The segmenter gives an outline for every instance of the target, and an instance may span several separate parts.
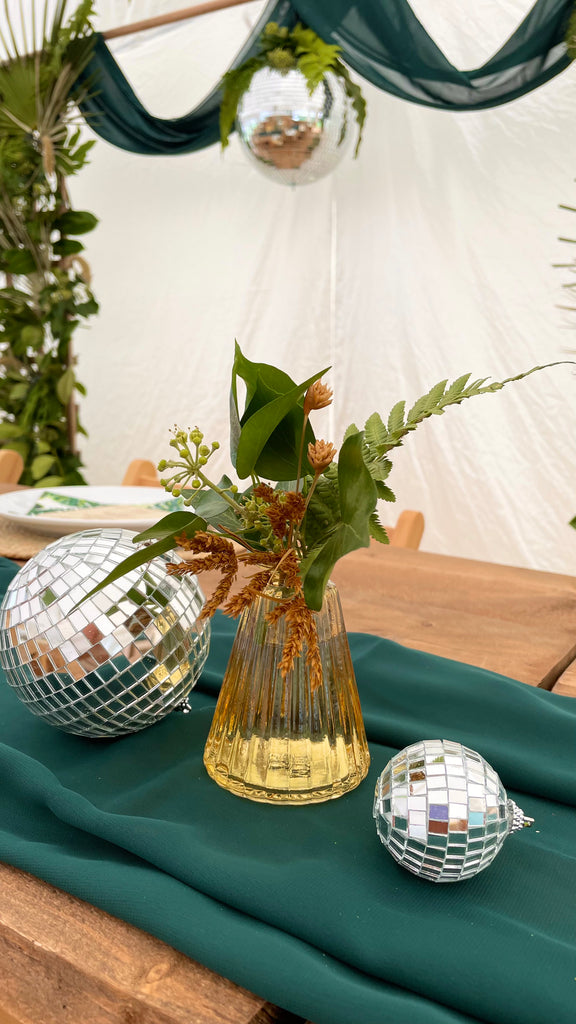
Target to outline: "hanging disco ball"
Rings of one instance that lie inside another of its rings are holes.
[[[187,711],[186,698],[196,681],[207,656],[210,633],[209,622],[197,620],[204,602],[196,577],[187,576],[181,581],[167,575],[167,564],[173,560],[171,555],[158,556],[106,586],[90,598],[85,596],[129,555],[134,555],[133,532],[117,529],[89,530],[60,538],[29,560],[11,582],[0,608],[0,662],[10,686],[33,714],[67,732],[94,738],[119,736],[146,728],[178,708]]]
[[[266,177],[280,184],[299,185],[311,183],[328,174],[334,169],[348,150],[353,130],[350,108],[344,85],[339,77],[329,71],[311,96],[304,76],[297,69],[285,73],[264,67],[254,75],[250,86],[239,103],[236,126],[242,147],[251,160]]]

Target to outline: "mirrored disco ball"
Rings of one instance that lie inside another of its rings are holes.
[[[69,733],[97,738],[117,736],[145,729],[182,704],[195,683],[208,654],[210,630],[208,622],[197,622],[204,600],[195,576],[188,576],[180,581],[167,575],[166,568],[173,556],[157,557],[110,584],[81,604],[83,598],[135,549],[130,531],[106,529],[85,531],[60,538],[27,562],[10,584],[0,608],[0,661],[10,685],[32,713]]]
[[[254,75],[250,87],[241,99],[238,109],[236,126],[242,147],[263,174],[280,184],[297,185],[311,183],[328,174],[336,167],[348,149],[353,130],[353,119],[344,87],[340,79],[329,71],[311,96],[303,75],[297,69],[284,73],[264,67]]]
[[[478,753],[456,742],[441,740],[427,740],[410,745],[391,759],[378,779],[373,811],[380,840],[400,865],[418,876],[434,882],[454,882],[471,877],[483,870],[494,860],[508,834],[534,823],[508,797],[496,772]]]

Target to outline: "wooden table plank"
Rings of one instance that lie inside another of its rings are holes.
[[[0,1024],[2,1011],[19,1024],[204,1024],[294,1024],[301,1019],[278,1009],[186,957],[159,940],[11,866],[0,867],[0,959],[2,983],[0,990]]]
[[[339,561],[332,576],[339,587],[347,628],[381,635],[407,646],[488,669],[535,686],[576,640],[576,579],[572,577],[390,547],[375,545]],[[576,669],[564,683],[562,691],[576,696]]]

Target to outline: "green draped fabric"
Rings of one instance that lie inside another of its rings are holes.
[[[0,857],[146,930],[258,994],[318,1024],[459,1024],[483,1021],[492,1024],[573,1024],[576,998],[576,702],[484,671],[407,649],[377,637],[352,633],[351,644],[373,761],[370,778],[350,795],[324,804],[296,808],[255,804],[228,794],[210,781],[202,766],[202,751],[235,627],[221,615],[216,618],[209,661],[192,698],[193,714],[176,714],[144,732],[115,741],[90,741],[62,734],[32,717],[2,680],[0,687]],[[452,885],[428,884],[403,871],[381,847],[371,815],[375,780],[392,754],[417,738],[456,739],[481,752],[497,770],[510,794],[536,822],[532,829],[510,837],[492,866],[472,880]],[[16,569],[4,560],[0,564],[0,585],[3,589]]]
[[[565,69],[569,63],[564,38],[574,0],[537,0],[526,18],[496,55],[481,67],[471,71],[460,71],[446,59],[414,14],[407,0],[362,0],[361,4],[343,0],[271,0],[232,66],[237,66],[256,52],[263,27],[270,20],[291,27],[301,19],[327,41],[338,44],[348,65],[366,80],[398,97],[428,106],[451,110],[475,110],[509,102],[535,89]],[[85,74],[91,83],[91,97],[81,105],[84,114],[97,134],[118,147],[142,154],[176,154],[194,151],[217,142],[220,91],[218,83],[208,97],[188,115],[174,119],[154,118],[139,101],[101,36],[97,37],[93,59]]]

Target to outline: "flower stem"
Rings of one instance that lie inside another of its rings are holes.
[[[228,495],[223,489],[219,487],[211,481],[198,469],[196,473],[197,478],[201,480],[203,484],[217,493],[238,513],[242,511],[241,505]]]
[[[305,411],[304,416],[300,445],[298,464],[296,486],[295,490],[298,494],[302,467],[303,458],[303,454],[308,417],[308,413]]]

